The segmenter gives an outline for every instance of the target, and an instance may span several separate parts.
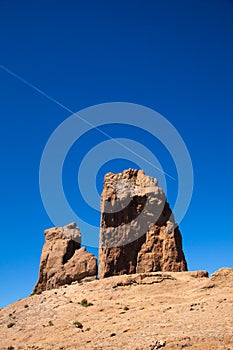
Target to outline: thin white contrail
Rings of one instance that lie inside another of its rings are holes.
[[[160,172],[172,179],[177,180],[175,178],[156,166],[152,163],[134,151],[117,140],[113,138],[108,134],[100,129],[100,128],[93,125],[89,122],[83,118],[76,112],[73,111],[69,108],[54,98],[49,95],[45,92],[30,82],[14,72],[5,66],[1,64],[0,65],[0,69],[1,69],[17,79],[40,94],[70,113],[78,115],[79,119],[90,126],[98,131],[128,151],[144,161]]]
[[[42,95],[48,99],[61,107],[67,111],[73,114],[74,112],[67,107],[63,104],[61,103],[57,100],[50,96],[46,93],[37,87],[33,84],[28,81],[12,71],[6,67],[0,64],[0,68],[17,79]]]

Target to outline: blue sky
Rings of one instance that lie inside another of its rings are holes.
[[[184,140],[191,156],[195,179],[192,201],[188,211],[180,226],[183,237],[184,249],[190,270],[205,269],[211,272],[223,266],[233,267],[232,194],[233,72],[233,0],[214,0],[98,1],[51,0],[36,2],[28,1],[0,0],[0,63],[28,81],[75,112],[92,105],[115,101],[129,102],[144,105],[158,111],[173,124]],[[39,189],[39,169],[41,156],[46,143],[51,134],[71,113],[20,81],[0,68],[0,110],[1,126],[0,149],[1,163],[0,182],[1,204],[0,286],[0,307],[30,294],[37,279],[41,249],[44,241],[43,230],[53,226],[43,206]],[[83,203],[78,190],[76,178],[81,155],[76,149],[89,150],[96,143],[104,141],[104,137],[93,131],[82,139],[81,149],[76,143],[71,149],[64,166],[64,189],[71,205],[81,216],[93,223],[98,223],[100,213],[94,212]],[[108,130],[112,137],[126,137],[130,134],[133,138],[151,149],[163,166],[164,171],[176,176],[176,170],[166,151],[157,141],[147,137],[140,131],[119,126]],[[104,173],[108,171],[120,171],[134,164],[128,161],[118,159],[109,162],[101,167],[97,175],[97,187],[100,192]],[[173,205],[177,190],[177,184],[168,178],[168,201]]]

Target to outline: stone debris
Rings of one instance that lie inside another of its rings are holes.
[[[159,349],[163,347],[165,347],[166,343],[166,341],[162,340],[157,340],[151,344],[149,348],[149,350]]]

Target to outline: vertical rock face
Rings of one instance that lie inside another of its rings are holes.
[[[109,173],[105,175],[103,191],[101,198],[101,218],[100,237],[99,260],[99,277],[102,278],[115,275],[159,271],[183,271],[187,270],[187,266],[184,254],[182,250],[182,239],[179,229],[175,224],[174,218],[164,193],[157,183],[157,179],[148,176],[141,170],[128,169],[118,174]]]
[[[44,231],[46,241],[43,248],[41,257],[40,266],[39,279],[34,289],[34,293],[42,292],[42,291],[58,287],[65,284],[69,284],[74,281],[78,281],[84,278],[97,275],[97,261],[94,255],[86,251],[85,247],[80,247],[81,239],[81,234],[75,223],[72,223],[63,227],[55,227]]]

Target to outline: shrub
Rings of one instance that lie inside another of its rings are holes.
[[[54,326],[53,322],[50,320],[48,323],[49,326]]]
[[[8,324],[7,327],[8,328],[12,328],[15,324],[16,323],[12,322]]]
[[[93,304],[88,302],[87,299],[83,299],[80,304],[84,307],[94,306],[93,305]]]
[[[128,311],[129,309],[128,305],[127,307],[126,305],[123,309],[124,311]]]
[[[83,327],[82,323],[77,321],[76,320],[73,324],[74,326],[80,329],[84,328]]]
[[[27,304],[23,306],[25,307],[23,308],[28,308],[30,306]]]

